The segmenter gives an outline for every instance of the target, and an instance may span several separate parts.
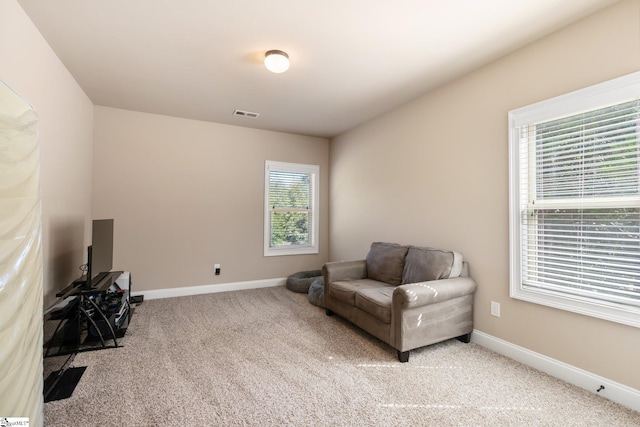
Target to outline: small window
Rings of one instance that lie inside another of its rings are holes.
[[[318,242],[319,220],[318,210],[319,198],[318,184],[319,172],[319,166],[311,165],[266,161],[265,168],[265,217],[264,256],[271,256],[306,254],[318,254]]]
[[[510,244],[511,266],[510,289],[512,297],[622,323],[640,327],[640,72],[510,112]]]

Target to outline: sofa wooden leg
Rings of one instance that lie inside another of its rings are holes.
[[[399,350],[397,350],[398,359],[401,363],[405,363],[408,362],[409,358],[409,353],[411,352],[407,351],[402,352]]]
[[[467,334],[462,335],[455,338],[462,342],[465,343],[469,343],[471,339],[471,333],[467,333]]]
[[[329,309],[325,309],[325,312],[327,316],[333,316],[334,314],[334,312],[333,311]]]

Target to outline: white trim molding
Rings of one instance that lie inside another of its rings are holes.
[[[475,329],[472,334],[471,341],[475,343],[526,365],[560,379],[629,408],[640,412],[640,391],[565,363],[508,342]],[[601,386],[605,387],[598,392]]]
[[[215,284],[164,289],[137,291],[132,292],[132,296],[144,295],[144,298],[148,300],[205,294],[232,291],[255,289],[269,287],[284,286],[286,282],[286,278],[277,278],[273,279],[268,279],[252,281],[237,282],[221,284]]]

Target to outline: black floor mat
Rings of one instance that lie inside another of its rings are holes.
[[[66,369],[60,377],[60,371],[53,372],[45,379],[44,390],[45,390],[44,403],[57,400],[65,399],[71,396],[87,367],[75,367]]]

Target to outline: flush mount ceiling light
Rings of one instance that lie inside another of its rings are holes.
[[[274,73],[281,73],[286,71],[289,67],[289,57],[287,53],[279,50],[270,50],[266,52],[264,61],[266,68],[270,71]]]

